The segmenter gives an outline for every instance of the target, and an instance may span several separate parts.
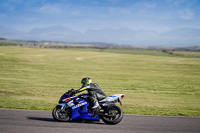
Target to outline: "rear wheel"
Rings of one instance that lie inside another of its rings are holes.
[[[66,108],[68,109],[62,110],[61,111],[61,106],[57,106],[53,109],[52,114],[53,118],[57,121],[64,122],[66,122],[70,120],[71,118],[71,113],[70,109]]]
[[[123,113],[121,109],[119,107],[115,106],[112,106],[108,108],[107,113],[105,113],[105,114],[101,116],[101,119],[107,124],[118,124],[123,118]]]

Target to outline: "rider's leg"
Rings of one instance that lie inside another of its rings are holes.
[[[95,109],[100,107],[99,104],[97,97],[97,96],[96,92],[92,91],[91,91],[88,93],[91,101],[93,105],[92,109]]]

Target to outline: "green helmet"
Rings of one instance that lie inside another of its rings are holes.
[[[93,82],[92,81],[89,77],[85,77],[87,78],[83,78],[81,81],[81,83],[84,87],[85,86],[89,84]]]

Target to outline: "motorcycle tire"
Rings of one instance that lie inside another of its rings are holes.
[[[62,122],[66,122],[70,121],[71,117],[71,113],[70,109],[68,109],[64,111],[61,110],[61,106],[57,106],[53,109],[52,114],[53,118],[57,121]]]
[[[101,119],[102,119],[104,123],[109,124],[113,124],[111,125],[118,124],[123,118],[123,111],[117,106],[112,106],[108,108],[108,113],[102,116],[101,115]]]

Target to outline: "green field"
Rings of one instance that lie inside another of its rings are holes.
[[[122,108],[125,114],[156,115],[189,116],[200,116],[200,63],[199,52],[195,52],[193,57],[190,52],[189,54],[190,58],[180,55],[189,55],[185,52],[177,53],[181,56],[171,55],[158,50],[137,50],[101,49],[46,49],[38,48],[8,47],[0,46],[0,108],[43,110],[52,110],[58,102],[58,100],[63,93],[72,88],[77,89],[81,86],[80,82],[83,77],[90,77],[104,90],[107,95],[121,93],[125,94]]]

